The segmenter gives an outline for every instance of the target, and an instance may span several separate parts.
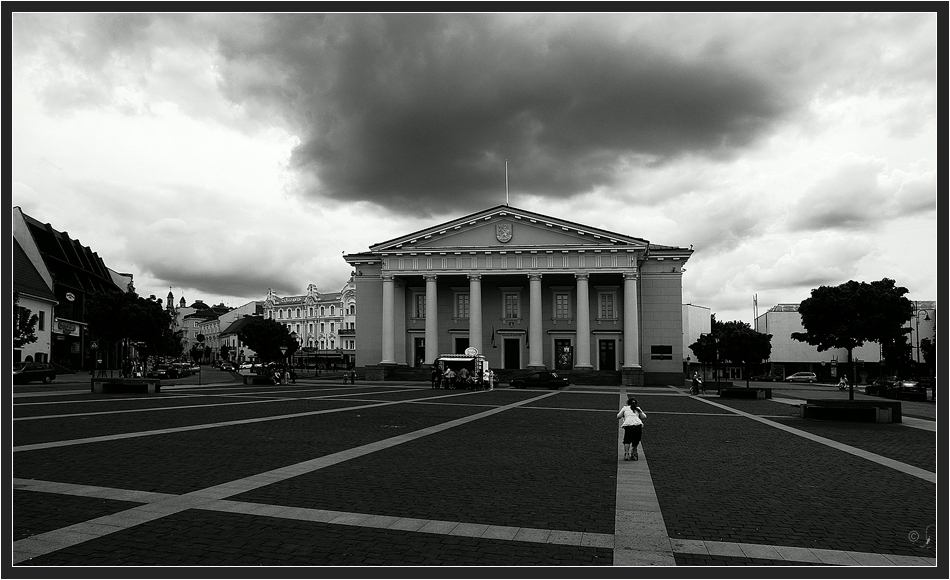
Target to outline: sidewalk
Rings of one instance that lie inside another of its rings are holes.
[[[693,397],[676,388],[458,391],[433,390],[417,383],[366,383],[354,385],[300,379],[295,386],[253,386],[234,383],[176,386],[157,395],[102,396],[79,390],[33,395],[18,391],[14,399],[13,450],[14,566],[388,565],[392,566],[843,565],[933,566],[936,511],[936,432],[907,426],[818,422],[800,419],[795,406],[767,400],[721,400],[713,395]],[[648,414],[639,462],[623,462],[615,414],[629,392]]]

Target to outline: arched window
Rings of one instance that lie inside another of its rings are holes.
[[[325,316],[325,307],[321,307],[320,310],[320,314],[321,316]]]
[[[300,310],[298,307],[296,310],[296,318],[300,318]]]
[[[283,319],[283,311],[281,308],[278,312],[278,318]]]
[[[336,307],[332,306],[330,308],[330,316],[334,316],[335,314],[335,308]]]

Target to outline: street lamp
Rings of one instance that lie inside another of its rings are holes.
[[[929,316],[928,309],[920,309],[918,301],[915,301],[913,315],[915,320],[916,342],[916,355],[915,378],[919,379],[920,357],[920,346],[919,323],[920,320],[919,315],[923,312],[925,315],[924,322],[931,321]]]
[[[290,366],[290,374],[293,382],[295,382],[295,374],[293,370],[293,357],[292,355]],[[291,338],[296,346],[298,337],[297,332],[291,332]],[[295,349],[294,353],[295,355],[296,351]]]

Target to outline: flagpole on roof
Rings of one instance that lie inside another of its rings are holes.
[[[505,166],[506,172],[506,206],[510,205],[509,204],[509,200],[508,179],[508,163],[506,158],[506,168]]]

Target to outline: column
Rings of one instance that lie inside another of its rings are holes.
[[[426,357],[426,363],[430,364],[437,359],[439,355],[438,342],[438,313],[437,290],[437,276],[433,275],[425,275],[426,289],[425,349]]]
[[[383,299],[382,310],[382,325],[381,329],[382,339],[382,359],[379,364],[395,364],[394,347],[395,342],[394,327],[394,280],[392,275],[382,275],[382,282]]]
[[[541,274],[529,274],[529,298],[530,304],[529,331],[528,336],[529,342],[528,349],[529,355],[528,368],[531,369],[537,368],[544,369],[543,356],[542,313],[541,298]]]
[[[578,369],[592,369],[591,358],[590,325],[589,278],[588,273],[579,273],[575,275],[577,280],[577,303],[576,307],[577,317],[577,342],[575,350],[575,362],[574,367]]]
[[[481,275],[472,273],[469,277],[470,286],[469,336],[469,344],[477,349],[479,353],[484,354],[483,347],[482,313],[481,294]]]
[[[641,369],[640,361],[638,311],[637,272],[626,272],[624,276],[624,322],[623,327],[624,361],[622,369]]]

